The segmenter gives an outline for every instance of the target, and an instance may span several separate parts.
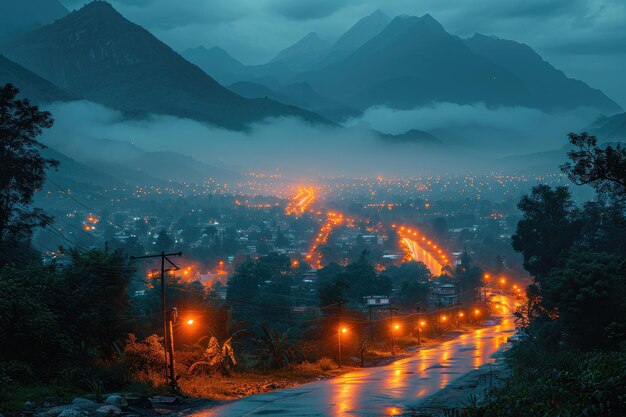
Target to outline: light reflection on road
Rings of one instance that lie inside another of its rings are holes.
[[[491,356],[502,347],[506,340],[514,331],[514,323],[512,315],[513,303],[507,296],[497,296],[493,299],[501,306],[502,319],[497,323],[420,350],[411,356],[382,367],[368,368],[348,373],[330,380],[315,382],[293,388],[248,397],[216,408],[194,413],[194,417],[228,416],[228,417],[269,415],[290,416],[376,416],[401,414],[405,407],[415,404],[466,373],[492,361]]]
[[[403,242],[405,243],[409,250],[411,255],[412,260],[418,261],[424,263],[432,273],[434,275],[441,275],[442,266],[440,262],[427,250],[416,241],[412,239],[407,238],[403,238]]]

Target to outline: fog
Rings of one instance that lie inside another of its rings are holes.
[[[251,126],[247,132],[234,132],[192,120],[163,115],[155,115],[139,120],[128,119],[120,112],[92,102],[78,101],[66,103],[57,103],[47,106],[56,121],[55,125],[43,138],[44,144],[81,161],[97,160],[112,161],[128,160],[139,148],[148,151],[173,151],[192,156],[202,162],[239,172],[279,170],[295,175],[413,175],[475,171],[486,165],[486,158],[560,148],[566,143],[565,133],[585,126],[595,117],[582,109],[572,113],[551,115],[535,110],[520,108],[487,109],[484,105],[465,106],[447,103],[406,111],[378,107],[367,110],[361,117],[347,121],[347,128],[314,126],[295,118],[267,119]],[[393,134],[403,133],[410,129],[428,130],[445,143],[437,145],[387,141],[380,138],[371,129]]]
[[[414,128],[430,132],[448,144],[473,149],[488,157],[498,157],[515,154],[521,154],[559,149],[565,144],[567,132],[583,130],[599,117],[600,113],[596,109],[580,108],[566,112],[547,113],[537,109],[518,107],[505,107],[489,108],[483,104],[463,105],[452,103],[436,103],[431,105],[409,110],[398,110],[380,106],[368,109],[358,118],[349,120],[345,125],[352,126],[368,126],[373,129],[389,133],[398,134]]]

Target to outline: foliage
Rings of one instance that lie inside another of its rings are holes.
[[[225,375],[229,374],[231,368],[235,366],[237,363],[232,345],[232,337],[227,339],[221,346],[216,337],[210,336],[207,348],[203,351],[203,359],[192,364],[189,369],[189,373],[194,373],[203,370],[209,373],[217,372],[218,371]]]
[[[626,199],[626,149],[620,143],[614,147],[609,145],[604,148],[597,147],[597,138],[585,132],[578,134],[570,132],[568,141],[578,149],[570,151],[568,155],[572,161],[564,164],[561,168],[576,185],[590,184],[599,194],[607,194],[619,199]]]
[[[569,344],[585,349],[596,347],[608,348],[615,347],[624,339],[610,339],[608,331],[611,324],[624,326],[624,318],[626,314],[626,265],[620,257],[604,253],[587,253],[575,250],[563,263],[562,267],[554,268],[541,285],[542,300],[541,304],[548,311],[554,311],[558,316],[558,324]]]
[[[533,188],[530,195],[524,195],[518,205],[523,214],[523,218],[519,221],[515,233],[512,237],[513,248],[524,255],[524,267],[540,281],[549,272],[569,250],[578,237],[580,225],[576,218],[577,211],[567,188],[562,185],[553,189],[547,185],[540,185]]]
[[[54,124],[50,113],[41,111],[27,99],[17,99],[18,90],[9,83],[0,89],[0,162],[0,231],[0,243],[5,250],[11,247],[7,243],[8,239],[14,241],[29,237],[35,227],[48,225],[52,218],[39,209],[29,209],[35,190],[41,189],[46,177],[45,172],[48,167],[57,167],[58,161],[43,158],[38,151],[46,147],[35,139],[45,130]]]
[[[564,349],[550,350],[533,341],[519,343],[507,353],[513,367],[513,375],[503,387],[494,393],[493,400],[486,404],[481,411],[484,416],[510,417],[523,415],[538,416],[591,416],[614,417],[626,415],[626,399],[623,389],[626,384],[626,352],[581,352],[574,349]]]
[[[142,341],[138,341],[134,334],[128,334],[123,351],[122,360],[124,368],[127,373],[128,380],[136,380],[144,382],[155,382],[155,375],[159,375],[159,380],[165,372],[165,354],[161,338],[154,334],[149,336]]]
[[[268,369],[277,369],[286,366],[290,360],[290,355],[294,347],[288,342],[288,333],[287,331],[281,334],[278,330],[272,329],[265,323],[261,322],[259,325],[262,331],[261,344],[262,358],[262,367]]]

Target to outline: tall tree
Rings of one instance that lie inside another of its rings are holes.
[[[547,185],[539,185],[533,188],[530,195],[524,195],[518,205],[523,214],[523,218],[519,222],[512,238],[513,249],[522,253],[524,258],[524,268],[539,279],[549,273],[550,269],[556,266],[576,240],[580,229],[580,225],[577,219],[577,211],[567,188],[562,185],[553,189]]]
[[[45,130],[53,126],[53,120],[49,112],[41,111],[27,99],[17,99],[19,90],[10,83],[0,89],[0,244],[4,244],[8,240],[19,240],[29,237],[35,227],[44,226],[50,223],[52,219],[41,210],[29,208],[36,190],[42,187],[46,177],[46,168],[58,166],[58,161],[43,158],[39,152],[46,147],[35,139]]]
[[[603,148],[597,147],[597,138],[585,132],[578,134],[570,132],[568,141],[578,149],[570,151],[568,155],[572,161],[561,166],[561,168],[573,182],[579,185],[589,184],[600,194],[606,194],[615,199],[626,199],[626,149],[620,144]]]

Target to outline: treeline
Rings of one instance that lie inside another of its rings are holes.
[[[504,387],[487,393],[482,406],[475,409],[476,415],[495,416],[621,416],[626,415],[626,305],[626,150],[621,145],[598,147],[596,137],[583,133],[570,135],[570,140],[575,149],[569,153],[571,161],[561,168],[575,184],[591,186],[596,190],[597,198],[578,207],[572,200],[568,187],[538,186],[520,200],[519,207],[523,215],[513,237],[513,247],[524,255],[524,268],[533,275],[534,281],[527,289],[528,301],[516,314],[523,341],[513,347],[507,354],[514,375]]]

